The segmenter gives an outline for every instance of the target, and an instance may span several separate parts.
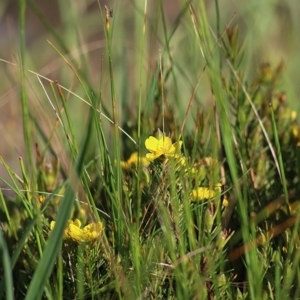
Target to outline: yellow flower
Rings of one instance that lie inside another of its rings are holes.
[[[38,198],[39,203],[42,204],[43,204],[46,198],[45,195],[39,195]]]
[[[299,126],[297,125],[292,125],[291,127],[291,131],[294,138],[297,139],[299,136]]]
[[[96,223],[92,223],[88,225],[83,228],[81,228],[81,221],[77,219],[75,221],[69,220],[68,221],[67,228],[65,229],[63,238],[66,239],[70,238],[79,243],[80,242],[90,242],[94,241],[100,237],[102,233],[103,229],[103,223],[101,222]],[[55,221],[50,222],[50,228],[52,231],[55,225]]]
[[[83,230],[79,227],[81,227],[81,221],[77,219],[73,222],[70,222],[67,229],[67,236],[78,242],[80,242],[83,238]]]
[[[292,120],[296,120],[297,116],[297,112],[294,110],[291,111],[291,115],[290,115]]]
[[[67,230],[66,228],[64,231],[63,239],[67,239],[68,237],[68,229],[70,223],[74,221],[70,220],[68,220],[67,226]],[[55,223],[55,221],[51,221],[50,226],[50,230],[52,231],[54,229],[56,221]]]
[[[192,190],[191,196],[193,197],[192,201],[200,201],[213,198],[221,194],[222,190],[222,185],[221,183],[217,183],[214,187],[214,189],[210,189],[206,187],[199,187],[196,189]],[[225,203],[224,207],[226,205]]]
[[[177,160],[178,164],[182,167],[186,167],[187,165],[187,158],[181,155],[177,155],[179,154],[175,155],[175,157]]]
[[[172,143],[171,139],[163,134],[163,135],[158,138],[158,139],[152,136],[149,137],[145,142],[145,146],[150,153],[146,154],[146,158],[150,161],[152,161],[159,157],[163,155],[166,157],[174,157],[178,155],[180,155],[180,149],[182,145],[182,141],[177,142],[173,144]]]
[[[191,195],[193,199],[192,201],[200,201],[213,198],[216,196],[216,191],[210,189],[206,187],[199,187],[196,189],[192,190],[192,191]]]
[[[126,170],[130,170],[133,167],[137,167],[139,163],[142,167],[146,167],[149,166],[150,162],[146,157],[140,157],[138,156],[138,152],[133,152],[127,161],[121,161],[121,167]]]
[[[223,208],[224,207],[227,207],[229,204],[229,202],[226,196],[225,195],[222,203]]]

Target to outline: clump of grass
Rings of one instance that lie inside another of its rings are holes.
[[[196,51],[203,60],[198,82],[193,85],[189,103],[182,115],[169,96],[170,80],[179,94],[178,82],[184,78],[185,71],[177,72],[178,63],[173,59],[162,6],[157,7],[162,16],[166,47],[157,56],[155,68],[143,79],[143,53],[146,49],[146,32],[148,28],[147,5],[143,8],[144,19],[136,16],[136,24],[142,24],[141,40],[142,50],[138,75],[139,81],[134,88],[139,98],[136,117],[129,113],[121,120],[116,88],[118,83],[114,62],[113,40],[113,20],[110,8],[101,8],[107,44],[106,52],[102,57],[108,61],[107,71],[102,65],[99,93],[95,92],[86,75],[65,53],[68,47],[60,37],[53,33],[54,42],[50,42],[57,55],[62,58],[79,85],[76,93],[62,84],[26,69],[25,59],[21,60],[21,80],[26,160],[20,159],[20,172],[13,171],[2,157],[1,162],[10,180],[1,179],[13,193],[11,199],[0,191],[1,226],[0,245],[2,254],[0,296],[9,299],[173,299],[251,299],[277,298],[299,299],[299,188],[299,125],[295,112],[289,108],[284,94],[279,90],[284,66],[282,62],[275,68],[266,63],[260,67],[254,79],[249,80],[243,72],[244,44],[239,35],[239,28],[229,23],[223,33],[218,22],[216,36],[210,26],[202,1],[198,10],[190,2],[184,6],[180,16],[186,16],[192,30]],[[54,116],[50,130],[45,133],[44,125],[29,112],[24,83],[26,73],[36,74],[43,95],[51,105]],[[206,76],[213,105],[209,108],[196,102],[196,95],[202,76]],[[73,109],[70,103],[70,95],[82,101],[87,107],[85,120],[74,120]],[[31,125],[35,126],[40,138],[32,152]],[[110,89],[111,109],[107,106],[107,98],[102,94],[107,81]],[[22,58],[24,54],[24,37],[21,37]],[[124,111],[130,111],[130,106],[123,102]],[[24,7],[20,6],[20,16],[24,19]],[[218,21],[220,12],[217,5]]]

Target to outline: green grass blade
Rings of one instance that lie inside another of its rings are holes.
[[[289,199],[288,192],[286,184],[286,179],[284,167],[284,164],[282,156],[281,148],[280,144],[279,139],[275,117],[274,111],[272,107],[272,106],[271,102],[269,105],[271,114],[271,118],[273,131],[275,142],[276,152],[278,159],[280,173],[280,177],[283,188],[284,195],[285,197],[287,210],[289,211]]]
[[[73,189],[77,176],[80,177],[83,171],[85,153],[87,152],[89,143],[91,138],[92,127],[94,118],[93,120],[92,116],[90,119],[86,137],[81,151],[77,161],[75,169],[76,173],[71,176],[70,181],[67,187],[65,196],[62,202],[57,215],[55,227],[48,240],[42,256],[37,267],[25,298],[27,300],[41,299],[45,286],[50,275],[52,271],[54,265],[57,259],[57,256],[61,248],[63,234],[73,206],[75,199],[75,195]]]
[[[25,71],[25,54],[26,50],[25,33],[25,20],[26,4],[26,0],[19,0],[19,15],[20,37],[20,56],[21,60],[20,65],[21,63],[20,73],[21,95],[22,112],[23,122],[23,130],[25,146],[26,158],[26,162],[29,167],[30,165],[32,176],[34,168],[34,163],[32,153],[32,144],[30,128],[30,123],[28,103],[26,94]]]
[[[4,298],[8,300],[12,300],[14,299],[13,294],[13,280],[11,270],[12,270],[11,265],[10,257],[9,256],[8,249],[3,236],[2,232],[0,230],[0,252],[2,260],[2,264],[4,273],[3,275],[4,275],[3,279],[5,283],[5,292],[6,298]],[[2,284],[0,284],[0,298],[1,300],[4,293],[2,289]]]

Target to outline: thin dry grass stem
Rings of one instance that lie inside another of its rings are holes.
[[[145,35],[146,29],[147,13],[147,2],[149,1],[145,0],[144,10],[143,19],[143,35]]]
[[[224,34],[227,32],[237,13],[236,14],[236,10],[232,15],[228,23],[226,23],[225,27],[222,33],[221,32],[221,36],[216,36],[215,32],[213,30],[210,25],[210,30],[212,35],[217,43],[215,46],[215,48],[218,44],[219,45],[220,40],[223,39]]]
[[[163,133],[165,133],[165,129],[164,131],[165,125],[165,106],[164,93],[163,82],[163,77],[162,60],[161,49],[159,49],[159,59],[160,75],[161,85],[160,83],[161,89],[161,93],[162,109],[162,125]]]
[[[18,174],[11,170],[10,169],[10,173],[17,179],[17,181],[23,185],[24,185],[24,181],[23,180]],[[5,163],[5,162],[2,156],[0,154],[0,164],[4,165]],[[14,191],[11,189],[5,188],[1,187],[1,191],[2,190]],[[23,191],[26,192],[26,190]]]
[[[18,191],[26,193],[30,193],[33,195],[44,195],[49,197],[51,196],[53,196],[64,199],[64,195],[60,194],[54,193],[45,192],[36,190],[37,191],[25,189],[21,189]],[[93,208],[90,204],[80,200],[77,198],[75,198],[75,201],[79,202],[81,204],[88,206],[88,208],[92,209]],[[98,208],[96,208],[97,211],[109,218],[111,218],[112,217],[102,210]],[[16,173],[15,175],[16,179],[22,184],[24,184],[24,182]],[[1,188],[2,191],[13,192],[14,190],[10,188],[3,188],[5,187]],[[1,161],[1,157],[0,159]]]
[[[183,136],[183,132],[186,121],[191,107],[197,91],[201,80],[204,73],[207,65],[205,65],[201,72],[197,82],[190,99],[188,105],[182,124],[180,131],[179,139]]]
[[[141,54],[139,64],[140,62],[140,68],[139,77],[140,83],[139,87],[138,106],[138,125],[137,123],[138,129],[137,135],[138,137],[138,141],[140,144],[141,132],[142,128],[141,130],[142,119],[141,121],[142,113],[142,91],[143,93],[142,86],[143,88],[142,80],[142,76],[143,68],[142,68],[144,56],[143,55],[144,50],[145,46],[146,34],[147,14],[147,0],[144,3],[143,21],[142,36]]]
[[[192,19],[192,21],[194,28],[195,33],[197,37],[197,42],[198,40],[200,50],[203,57],[205,60],[205,57],[203,49],[201,43],[201,39],[199,35],[199,32],[198,23],[195,11],[190,1],[186,0],[186,2],[189,7],[190,14]]]
[[[152,218],[155,214],[156,208],[157,210],[157,205],[154,207],[150,215],[151,216],[147,215],[147,213],[152,207],[154,201],[153,200],[152,198],[150,202],[148,205],[145,210],[144,216],[142,218],[140,224],[140,228],[138,229],[142,232],[140,233],[143,234],[143,231],[141,231],[143,225],[146,231],[146,229],[152,219]],[[146,223],[144,223],[146,217],[148,218]]]
[[[80,82],[80,79],[75,71],[75,69],[69,61],[58,49],[51,41],[47,40],[48,44],[49,44],[55,49],[65,62],[70,68],[75,76],[77,77]]]
[[[241,87],[247,99],[250,104],[253,111],[257,119],[265,137],[270,150],[275,163],[278,174],[282,184],[282,178],[281,174],[278,160],[273,146],[269,138],[268,134],[255,106],[245,86],[241,81],[236,71],[229,60],[230,59],[226,59],[226,61],[232,72],[233,72],[234,76]]]
[[[113,120],[114,128],[117,128],[118,124],[118,119],[119,119],[117,114],[118,112],[116,106],[115,90],[112,63],[111,41],[110,15],[111,16],[110,10],[105,4],[105,10],[106,30],[107,41],[108,57],[109,70],[110,78],[111,100],[112,108],[112,116]]]
[[[75,284],[75,278],[74,273],[72,267],[72,261],[70,253],[68,252],[67,254],[69,267],[71,280],[73,284],[73,291],[74,295],[76,292],[76,288],[74,282]]]
[[[257,224],[269,217],[281,207],[286,203],[285,200],[285,196],[281,196],[272,201],[266,206],[256,215],[252,218],[255,222],[255,224]],[[296,194],[295,190],[291,190],[288,195],[289,201],[291,204],[295,199]]]
[[[200,82],[205,71],[207,67],[207,63],[206,62],[200,74],[197,82],[190,99],[188,105],[181,128],[179,138],[182,137],[185,124],[194,99],[199,86]],[[212,53],[214,52],[218,45],[220,40],[221,40],[226,32],[226,31],[232,22],[236,14],[237,13],[234,13],[230,20],[226,25],[226,26],[218,40],[217,44],[216,42],[213,48]],[[193,23],[195,20],[193,17],[192,19]],[[198,34],[196,31],[196,35],[198,36]],[[192,11],[193,12],[194,12],[193,8]],[[195,25],[194,28],[196,28]]]
[[[112,124],[115,125],[117,125],[117,128],[125,135],[138,147],[138,145],[136,141],[123,129],[118,125],[114,123],[112,119],[111,119],[101,111],[98,109],[95,110],[102,115],[104,118]],[[92,107],[92,105],[86,100],[69,89],[60,84],[57,83],[58,86],[62,89],[66,91],[80,100],[89,106]],[[38,73],[26,68],[25,69],[26,71],[40,78],[44,79],[50,83],[54,83],[55,84],[56,82],[49,78],[39,74]],[[19,65],[0,58],[0,61],[6,63],[15,67],[22,68]]]
[[[266,233],[259,236],[256,240],[243,245],[231,251],[228,255],[230,260],[235,260],[247,252],[245,251],[252,249],[255,245],[257,246],[261,245],[267,241],[263,242],[263,238],[267,237],[268,241],[286,230],[287,229],[295,225],[296,221],[300,218],[300,213],[295,215],[291,216],[286,220],[280,224],[272,228]],[[252,221],[256,225],[269,218],[273,214],[279,210],[285,203],[285,196],[281,196],[270,202],[268,205],[267,205],[257,214],[252,215]],[[292,202],[295,198],[296,194],[294,190],[289,192],[289,202]]]
[[[251,241],[235,249],[228,253],[227,258],[230,262],[236,260],[246,253],[246,252],[258,247],[269,242],[270,242],[270,240],[282,233],[289,228],[293,227],[300,219],[300,214],[296,214],[295,216],[292,216],[280,224],[272,228],[265,233],[264,234],[260,234],[254,241]]]
[[[173,264],[167,266],[170,267],[168,268],[174,269],[180,265],[182,263],[187,262],[185,261],[199,254],[203,253],[208,250],[211,250],[215,248],[215,245],[209,245],[211,246],[207,246],[196,249],[183,255],[176,260]]]
[[[48,94],[39,76],[37,76],[37,78],[40,84],[41,85],[44,92],[51,106],[54,111],[54,112],[62,127],[64,128],[63,122],[62,121],[58,114],[58,113]]]
[[[215,119],[216,133],[218,148],[218,156],[220,161],[223,161],[224,157],[224,155],[222,151],[221,135],[220,130],[220,125],[216,105],[214,105]],[[221,164],[220,169],[220,177],[222,185],[223,186],[227,185],[226,184],[226,182],[225,169],[223,164]]]
[[[110,30],[110,17],[112,16],[111,11],[105,4],[105,13],[106,25],[106,29],[109,30]]]
[[[60,123],[58,118],[57,117],[53,123],[52,129],[51,129],[48,140],[47,145],[50,145],[50,143],[52,139],[53,138],[56,131],[56,127],[57,128],[59,123]],[[64,172],[65,174],[65,171]]]
[[[106,45],[105,40],[100,40],[102,41],[95,41],[88,43],[87,43],[80,47],[78,47],[72,50],[67,54],[65,54],[66,57],[73,60],[78,58],[85,54],[90,53],[96,50],[98,50],[105,47]],[[39,71],[39,73],[48,74],[49,74],[55,71],[60,67],[61,60],[60,58],[56,58],[46,65],[43,66]]]

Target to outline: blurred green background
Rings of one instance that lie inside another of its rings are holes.
[[[146,102],[150,84],[161,54],[164,72],[173,66],[173,74],[165,83],[165,98],[174,108],[177,118],[182,119],[193,91],[204,66],[204,60],[199,53],[199,48],[186,2],[171,0],[158,1],[152,0],[147,2],[146,12],[147,18],[145,36],[143,32],[145,2],[140,0],[128,0],[100,1],[101,12],[96,0],[35,1],[28,0],[26,10],[26,68],[59,83],[84,98],[85,95],[73,72],[47,40],[51,41],[72,64],[75,69],[82,72],[96,95],[102,94],[104,107],[108,114],[111,110],[110,91],[110,82],[106,52],[104,4],[113,9],[112,30],[113,68],[118,107],[119,124],[130,123],[136,121],[138,96],[141,90],[142,99]],[[274,66],[284,60],[285,66],[281,89],[287,93],[287,98],[292,107],[299,111],[298,96],[300,92],[299,80],[300,76],[299,60],[300,40],[299,32],[300,24],[300,2],[293,0],[252,0],[248,1],[234,0],[219,0],[220,27],[222,33],[227,24],[239,25],[241,32],[241,39],[245,39],[243,67],[250,84],[261,64],[267,62]],[[0,87],[0,154],[13,170],[19,172],[19,164],[18,157],[24,153],[21,110],[19,68],[1,60],[0,65],[1,82]],[[43,87],[53,102],[48,80],[42,80],[43,86],[39,82],[36,75],[26,72],[26,89],[32,116],[37,120],[47,137],[55,130],[52,144],[63,165],[68,165],[68,154],[64,152],[66,142],[59,126],[54,130],[56,118]],[[19,65],[19,34],[18,1],[0,0],[0,59]],[[84,133],[87,105],[73,95],[65,93],[72,111],[72,119],[79,137]],[[196,94],[196,102],[209,106],[212,102],[210,87],[204,74]],[[215,1],[205,1],[212,31],[217,32]],[[32,140],[41,144],[40,135],[32,124]],[[200,1],[192,1],[196,14],[200,7]],[[191,130],[194,124],[190,121],[187,125],[187,130]],[[0,174],[5,177],[5,170],[0,165]],[[110,126],[107,122],[106,134],[110,134]],[[227,63],[224,59],[224,71]]]

